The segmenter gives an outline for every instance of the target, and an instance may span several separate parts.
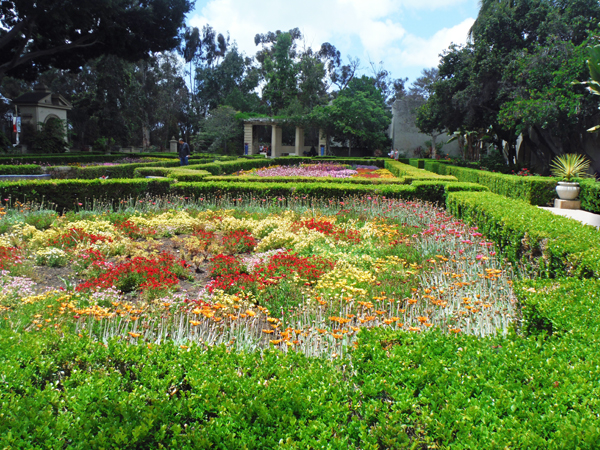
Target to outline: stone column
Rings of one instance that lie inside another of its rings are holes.
[[[276,125],[272,125],[271,149],[271,158],[275,158],[281,156],[282,138],[282,128]]]
[[[295,152],[296,156],[301,156],[303,155],[304,147],[304,129],[297,127],[296,126],[295,141]]]
[[[250,155],[254,153],[253,150],[253,140],[254,142],[253,135],[253,125],[251,124],[245,123],[244,126],[244,143],[243,154],[247,154]]]
[[[325,133],[321,128],[319,131],[319,146],[317,150],[318,156],[324,156],[327,152],[327,137]]]
[[[254,133],[254,125],[253,127],[253,137],[251,151],[252,154],[259,154],[260,149],[259,148],[259,139],[258,132],[256,133]]]
[[[174,135],[171,140],[169,142],[169,151],[172,152],[177,153],[178,147],[177,149],[178,142],[175,138]],[[132,146],[131,151],[133,151],[133,147]]]

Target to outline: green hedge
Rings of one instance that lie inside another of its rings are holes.
[[[462,335],[452,336],[436,331],[425,333],[392,332],[375,328],[372,332],[361,333],[361,341],[353,355],[352,365],[357,374],[356,382],[365,400],[383,398],[393,406],[394,415],[373,423],[372,427],[378,429],[384,421],[388,430],[399,424],[398,435],[409,430],[419,437],[421,446],[381,444],[378,448],[535,449],[596,449],[600,440],[600,383],[600,367],[597,356],[600,348],[596,333],[589,333],[590,341],[540,336],[523,337],[517,335],[483,338]]]
[[[0,165],[23,164],[35,163],[39,164],[62,165],[74,163],[103,162],[111,162],[128,157],[138,158],[151,156],[148,154],[128,154],[130,153],[110,154],[68,153],[63,154],[35,155],[4,156],[0,156]]]
[[[488,187],[473,183],[450,182],[430,181],[414,181],[411,185],[415,190],[415,194],[416,198],[433,203],[445,204],[447,196],[450,192],[468,191],[477,192],[488,191]]]
[[[196,198],[208,195],[220,195],[224,194],[233,196],[242,195],[252,195],[258,198],[294,196],[305,196],[325,198],[329,197],[338,199],[349,196],[361,196],[378,195],[390,198],[411,199],[416,198],[435,203],[441,203],[445,201],[447,192],[459,190],[479,191],[487,189],[484,187],[466,183],[446,183],[442,182],[420,183],[413,185],[364,185],[345,183],[303,183],[292,185],[287,183],[247,182],[212,182],[188,183],[177,183],[172,186],[172,192],[177,195]]]
[[[600,214],[600,183],[594,179],[581,179],[577,181],[579,181],[581,189],[579,197],[581,201],[581,207],[582,209],[593,213]]]
[[[436,173],[413,167],[412,165],[405,164],[399,161],[391,160],[385,160],[385,168],[398,178],[404,178],[407,183],[411,183],[416,180],[436,180],[450,182],[454,182],[458,181],[456,177],[450,176],[440,175]]]
[[[179,167],[179,160],[172,161],[151,162],[143,163],[137,163],[123,164],[108,166],[106,166],[71,167],[68,174],[77,179],[94,179],[106,176],[119,179],[134,178],[136,169],[146,167]]]
[[[257,182],[280,183],[303,183],[307,182],[338,183],[363,184],[371,184],[375,185],[380,184],[405,184],[404,179],[394,178],[396,179],[388,178],[377,179],[371,178],[345,178],[323,177],[306,177],[298,176],[294,177],[276,176],[271,177],[251,176],[207,176],[204,181],[217,181],[240,182]]]
[[[538,334],[542,333],[568,335],[582,338],[586,341],[597,340],[600,333],[600,280],[569,278],[560,278],[549,280],[524,280],[517,284],[516,291],[522,305],[523,327],[527,334]]]
[[[163,195],[169,193],[171,180],[153,180],[147,179],[125,180],[59,180],[28,182],[22,181],[0,182],[0,198],[9,198],[13,201],[53,202],[59,210],[76,208],[78,203],[83,203],[87,200],[100,199],[117,202],[123,199],[141,197],[147,195]]]
[[[556,179],[549,177],[539,177],[537,176],[525,177],[514,175],[509,175],[450,165],[445,163],[433,161],[429,161],[425,163],[427,170],[443,175],[453,175],[460,181],[476,183],[487,186],[493,192],[511,198],[523,200],[533,205],[546,205],[551,203],[556,196],[555,190],[556,184]]]
[[[422,159],[414,159],[410,158],[408,164],[416,168],[423,169],[425,168],[425,164],[426,160]]]
[[[514,262],[524,261],[546,277],[563,276],[567,274],[583,277],[600,277],[600,233],[593,227],[581,224],[575,220],[556,215],[551,212],[535,207],[523,201],[511,199],[492,193],[453,192],[447,195],[447,210],[456,217],[477,225],[482,233],[488,238],[496,242],[508,259]]]
[[[0,165],[0,175],[30,175],[41,174],[43,173],[41,165],[31,164],[25,164],[23,165]]]
[[[189,169],[190,166],[178,166],[173,168],[157,167],[144,167],[136,168],[134,172],[134,178],[153,176],[157,176],[166,177],[174,180],[183,181],[203,181],[206,177],[211,175],[208,171]]]
[[[600,367],[597,363],[598,339],[585,342],[577,339],[509,336],[487,338],[459,335],[451,337],[440,332],[412,333],[376,330],[360,332],[357,349],[353,351],[351,371],[346,364],[276,351],[240,353],[222,347],[205,349],[195,345],[186,351],[171,342],[150,346],[111,341],[107,348],[88,338],[50,332],[18,333],[0,329],[0,360],[3,376],[0,385],[0,445],[4,448],[266,448],[399,449],[404,448],[521,449],[595,449],[599,441]]]

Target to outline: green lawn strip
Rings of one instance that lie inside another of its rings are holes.
[[[572,219],[559,216],[547,211],[530,205],[523,201],[510,199],[497,194],[485,193],[456,192],[447,195],[447,210],[456,217],[478,226],[480,232],[498,245],[511,262],[524,262],[538,269],[541,275],[551,277],[569,275],[584,277],[596,277],[600,275],[600,233],[593,227],[582,224]]]

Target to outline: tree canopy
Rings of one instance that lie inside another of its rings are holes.
[[[439,79],[434,83],[432,94],[418,115],[422,130],[436,128],[462,132],[473,131],[480,136],[489,135],[498,147],[504,140],[510,161],[514,159],[517,138],[521,133],[533,164],[547,167],[552,155],[586,147],[586,138],[581,132],[593,123],[592,115],[597,114],[597,107],[582,87],[572,85],[572,81],[586,79],[585,48],[589,43],[590,35],[596,32],[600,18],[600,4],[595,0],[485,0],[471,32],[471,41],[465,46],[452,46],[443,54],[439,68]]]
[[[170,50],[177,47],[179,40],[179,30],[183,27],[185,16],[192,8],[191,0],[146,0],[142,2],[135,0],[75,0],[2,0],[0,4],[0,79],[5,75],[32,80],[39,74],[50,68],[67,69],[73,71],[80,70],[85,62],[104,55],[114,55],[129,61],[136,61],[148,56],[150,52]]]
[[[359,147],[367,149],[374,149],[386,147],[389,142],[387,131],[391,121],[391,113],[386,104],[384,96],[380,89],[376,87],[376,79],[365,76],[351,80],[346,89],[342,90],[330,105],[314,108],[311,119],[317,124],[330,136],[338,142],[347,142],[351,153],[352,148]]]

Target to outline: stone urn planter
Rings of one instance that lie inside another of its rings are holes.
[[[579,195],[580,189],[579,183],[575,182],[559,181],[556,187],[556,191],[559,199],[564,200],[573,200],[577,199],[578,195]]]

